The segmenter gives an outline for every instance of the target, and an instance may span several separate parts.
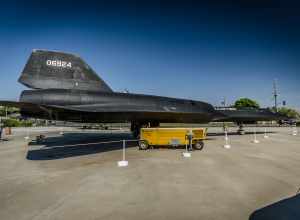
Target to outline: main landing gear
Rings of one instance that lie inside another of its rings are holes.
[[[243,123],[240,123],[238,124],[239,128],[237,132],[238,134],[243,135],[245,134],[244,125]]]

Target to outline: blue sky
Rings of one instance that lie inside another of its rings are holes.
[[[201,100],[218,106],[225,96],[229,104],[240,97],[247,97],[255,99],[263,106],[273,105],[272,94],[272,82],[275,77],[278,81],[279,93],[279,101],[286,100],[288,106],[300,108],[300,62],[300,42],[300,8],[297,3],[286,1],[231,1],[225,4],[221,1],[213,1],[213,3],[197,3],[190,1],[77,1],[54,1],[39,4],[39,1],[11,1],[0,8],[0,81],[1,88],[0,99],[9,100],[17,100],[21,91],[27,88],[16,82],[33,48],[72,52],[79,55],[116,91],[128,90],[133,93],[141,93]]]

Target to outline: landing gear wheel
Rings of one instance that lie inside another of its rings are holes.
[[[245,134],[244,125],[245,124],[238,124],[239,128],[237,132],[239,135],[244,135]]]
[[[202,141],[198,141],[194,144],[193,145],[193,149],[198,150],[202,150],[204,146],[204,142]]]
[[[240,135],[244,135],[245,133],[245,131],[243,130],[238,130],[238,134]]]
[[[147,141],[145,140],[140,140],[139,143],[139,150],[147,150],[149,147],[149,145]]]

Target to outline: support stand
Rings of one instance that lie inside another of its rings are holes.
[[[260,143],[260,142],[257,138],[256,132],[256,128],[255,126],[253,131],[254,135],[254,140],[252,142],[256,144]]]
[[[3,129],[4,128],[0,127],[0,141],[4,140],[3,139],[2,137]]]
[[[59,135],[60,133],[60,135],[64,135],[63,128],[61,128],[60,131]]]
[[[227,130],[225,130],[224,134],[225,132],[225,138],[224,136],[225,141],[225,145],[222,146],[226,149],[230,149],[231,147],[231,146],[228,142],[228,137]]]
[[[118,161],[118,167],[124,167],[128,166],[128,161],[125,160],[125,152],[126,144],[124,139],[123,141],[123,159],[120,161]]]
[[[297,128],[298,127],[294,126],[293,127],[292,135],[295,136],[298,134]]]
[[[2,139],[3,125],[1,120],[1,116],[0,119],[0,141],[4,140]]]
[[[23,138],[27,141],[28,141],[30,137],[29,136],[29,132],[27,127],[26,130],[26,136]]]
[[[266,139],[270,137],[267,135],[267,129],[266,127],[264,133],[264,138]]]
[[[191,151],[192,149],[192,143],[193,133],[191,129],[186,136],[189,141],[189,147]],[[189,151],[187,141],[186,139],[186,151],[182,153],[183,155],[183,157],[188,158],[192,157],[191,156],[191,153]]]
[[[188,158],[192,157],[191,156],[191,154],[192,153],[188,152],[188,146],[186,141],[186,151],[182,153],[183,155],[183,157]]]

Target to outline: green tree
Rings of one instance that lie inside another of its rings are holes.
[[[253,108],[258,109],[260,107],[258,103],[255,101],[248,98],[241,98],[239,99],[235,102],[234,107],[238,109],[243,108]]]
[[[0,116],[5,116],[5,107],[1,106],[0,107]]]
[[[31,120],[22,120],[11,118],[6,119],[2,120],[3,126],[6,127],[32,127],[33,123]]]
[[[15,113],[19,113],[20,111],[19,109],[14,107],[10,107],[0,106],[0,116],[6,116],[6,112],[8,116],[11,114]]]
[[[291,108],[281,107],[282,108],[278,108],[278,112],[284,115],[285,116],[293,118],[300,119],[300,115],[299,112],[298,112],[295,110]]]
[[[15,119],[6,119],[2,121],[4,127],[20,127],[21,124],[19,120]]]

